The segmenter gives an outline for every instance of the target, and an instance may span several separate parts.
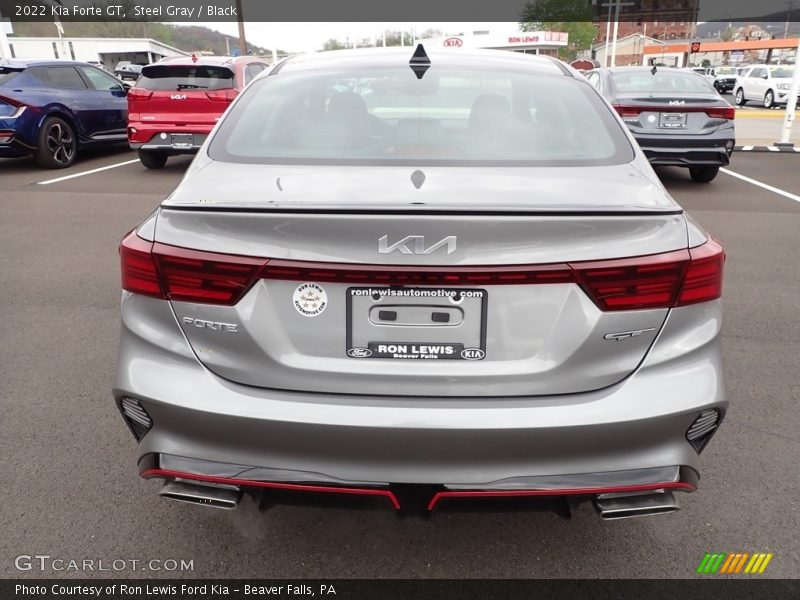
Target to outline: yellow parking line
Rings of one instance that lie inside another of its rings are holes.
[[[739,119],[745,118],[746,119],[783,119],[785,115],[785,111],[755,110],[736,110],[736,118]]]

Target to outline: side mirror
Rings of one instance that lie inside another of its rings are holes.
[[[766,73],[762,75],[761,78],[766,80],[767,78],[768,80],[768,73],[767,75]]]

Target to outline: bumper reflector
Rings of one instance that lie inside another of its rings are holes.
[[[138,401],[132,398],[126,397],[121,400],[121,407],[122,413],[132,432],[138,441],[142,439],[152,426],[152,420]]]
[[[711,438],[720,423],[720,412],[716,409],[712,409],[701,412],[686,433],[686,438],[699,454]]]

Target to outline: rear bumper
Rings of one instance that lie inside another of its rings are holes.
[[[195,154],[205,141],[213,127],[207,126],[171,128],[161,125],[153,125],[138,123],[129,123],[128,130],[128,140],[131,149],[158,152],[165,152],[170,155],[183,154]],[[183,135],[192,135],[191,142],[178,144],[173,143],[172,134]]]
[[[723,416],[726,408],[719,350],[719,302],[672,310],[658,340],[639,369],[622,383],[594,392],[557,396],[473,398],[376,397],[294,392],[249,387],[224,380],[205,369],[190,350],[166,302],[129,294],[123,301],[123,329],[114,394],[118,405],[124,397],[136,398],[152,420],[152,427],[137,446],[137,461],[144,475],[170,477],[151,471],[158,468],[191,474],[286,484],[380,488],[401,484],[442,486],[438,491],[543,490],[547,483],[566,489],[586,489],[586,474],[606,474],[601,483],[606,487],[631,485],[630,473],[678,466],[697,472],[699,456],[686,439],[686,432],[701,411],[716,407]],[[685,321],[698,322],[697,333],[690,338],[671,334],[671,319],[685,332]],[[152,325],[160,320],[159,335],[154,337]],[[652,486],[665,481],[643,480]],[[166,463],[155,457],[172,456]]]
[[[288,500],[287,496],[313,494],[333,498],[345,496],[379,498],[386,506],[402,512],[416,514],[429,512],[452,503],[461,504],[470,500],[499,500],[520,499],[537,500],[570,499],[573,504],[596,497],[601,494],[637,494],[649,491],[673,491],[692,492],[697,489],[698,475],[693,469],[678,466],[615,472],[589,473],[559,476],[530,477],[512,484],[501,482],[476,488],[441,485],[418,485],[388,484],[368,485],[356,483],[328,484],[313,483],[298,479],[290,482],[273,480],[269,470],[249,466],[218,463],[188,459],[165,454],[144,456],[139,465],[139,475],[146,479],[180,480],[234,486],[255,493],[269,494],[272,502],[279,503]]]
[[[734,129],[732,125],[728,125],[711,134],[705,135],[687,135],[666,133],[654,135],[650,133],[634,133],[635,139],[652,165],[671,166],[724,166],[729,164],[735,143]]]
[[[13,129],[3,127],[4,122],[0,119],[0,157],[5,157],[9,158],[29,155],[36,151],[36,147],[25,140],[18,132]]]

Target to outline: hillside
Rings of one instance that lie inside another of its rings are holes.
[[[238,37],[229,36],[203,26],[180,26],[171,24],[148,22],[63,22],[66,37],[148,37],[188,52],[210,52],[217,55],[226,55],[226,37],[231,50],[238,47]],[[14,22],[14,36],[26,37],[51,37],[57,35],[55,24],[48,22]],[[248,51],[258,55],[271,55],[272,50],[248,43]],[[278,50],[278,54],[286,54],[282,50]]]

